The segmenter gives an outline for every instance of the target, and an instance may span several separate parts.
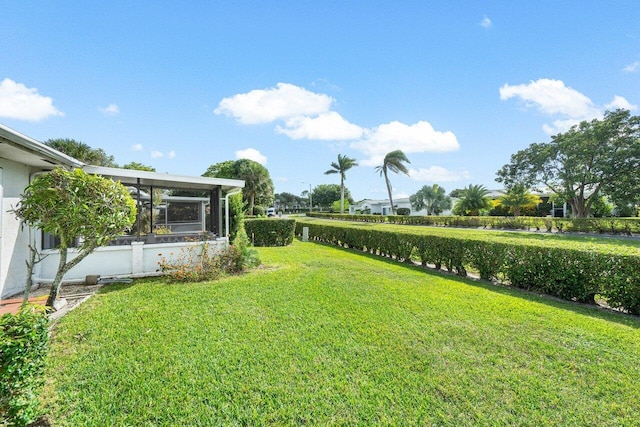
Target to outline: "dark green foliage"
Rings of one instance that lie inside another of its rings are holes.
[[[410,215],[411,211],[410,208],[398,208],[397,211],[397,215],[406,216]]]
[[[43,375],[44,363],[48,348],[48,319],[46,313],[42,310],[32,306],[26,306],[17,315],[5,314],[0,319],[0,425],[9,425],[24,426],[36,420],[41,412],[38,399],[44,380]]]
[[[421,225],[445,227],[456,227],[485,228],[509,230],[542,231],[564,231],[603,234],[620,234],[625,235],[640,234],[640,218],[619,218],[615,217],[601,218],[570,218],[520,217],[468,216],[409,216],[391,215],[387,216],[363,214],[352,215],[342,214],[322,213],[306,213],[309,217],[333,219],[340,219],[350,221],[378,223],[387,223],[411,225]]]
[[[244,204],[242,194],[235,194],[228,197],[229,203],[229,213],[230,219],[229,225],[230,229],[229,232],[230,236],[229,237],[230,241],[233,241],[243,227],[245,205]]]
[[[431,264],[438,269],[443,268],[465,277],[469,268],[479,272],[481,278],[488,280],[498,278],[512,286],[580,302],[593,303],[596,295],[604,297],[610,306],[624,309],[633,314],[640,314],[640,255],[628,255],[598,251],[577,242],[572,247],[550,247],[546,242],[535,240],[512,241],[505,243],[500,238],[487,235],[484,239],[455,236],[447,237],[401,231],[396,232],[369,228],[353,227],[347,224],[328,225],[299,222],[296,227],[297,234],[302,234],[302,227],[309,227],[309,237],[314,240],[350,247],[405,261],[414,253],[424,265]]]
[[[286,246],[292,243],[294,236],[295,224],[295,220],[291,219],[247,219],[245,222],[245,229],[248,236],[255,246]]]
[[[72,139],[60,138],[58,139],[50,139],[44,142],[47,145],[69,156],[88,164],[93,165],[111,167],[117,167],[117,166],[112,155],[107,155],[105,151],[101,148],[95,149],[83,142]]]

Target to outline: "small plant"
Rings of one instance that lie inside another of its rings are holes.
[[[161,271],[166,274],[171,282],[195,282],[215,280],[226,274],[236,274],[241,272],[245,269],[259,265],[260,261],[256,251],[249,247],[249,241],[242,227],[236,237],[234,244],[215,252],[209,242],[204,241],[199,245],[182,248],[179,254],[175,260],[169,260],[160,254],[161,259],[158,263]]]
[[[40,414],[39,396],[44,382],[43,373],[48,346],[48,318],[45,310],[38,306],[26,305],[17,315],[5,314],[0,319],[0,425],[7,425],[24,426],[35,421]]]

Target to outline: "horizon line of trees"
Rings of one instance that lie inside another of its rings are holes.
[[[504,185],[504,195],[494,200],[485,186],[470,184],[466,187],[452,190],[447,196],[445,189],[437,184],[425,185],[410,196],[410,204],[415,211],[425,210],[428,215],[438,215],[452,208],[454,214],[463,215],[493,214],[498,215],[549,215],[552,202],[562,204],[567,203],[572,216],[579,218],[590,216],[609,216],[614,209],[619,216],[637,216],[640,195],[640,116],[632,116],[629,110],[606,111],[602,118],[581,122],[565,132],[552,136],[550,142],[536,143],[511,155],[510,161],[496,172],[496,181]],[[299,196],[289,193],[274,194],[274,186],[268,171],[263,165],[249,159],[229,160],[211,165],[202,176],[243,179],[246,185],[242,195],[247,214],[261,214],[268,207],[272,206],[285,211],[293,209],[315,209],[345,212],[354,201],[345,183],[348,170],[359,165],[354,158],[338,153],[338,158],[324,174],[340,174],[340,184],[321,184]],[[103,166],[118,167],[113,158],[101,149],[94,149],[84,143],[69,139],[50,139],[44,143],[85,163]],[[386,154],[382,163],[373,170],[384,179],[392,212],[396,213],[390,178],[391,173],[408,175],[407,165],[411,162],[401,150],[395,150]],[[152,167],[136,162],[131,162],[121,167],[125,168],[155,171]],[[534,193],[547,190],[554,195],[549,199],[544,201]]]

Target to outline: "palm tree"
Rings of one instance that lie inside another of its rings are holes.
[[[468,213],[472,216],[478,216],[480,209],[490,209],[492,205],[492,201],[489,196],[489,191],[482,185],[470,185],[460,191],[460,198],[456,204],[455,211],[459,213]]]
[[[451,208],[451,198],[446,195],[446,190],[437,184],[433,184],[433,186],[424,186],[415,194],[409,197],[411,204],[416,211],[419,211],[423,209],[427,209],[427,215],[437,215],[446,210]]]
[[[325,175],[338,173],[340,174],[341,182],[340,214],[344,213],[344,181],[346,178],[346,171],[353,167],[358,165],[355,159],[344,156],[338,153],[338,162],[332,162],[331,165],[332,169],[326,171]]]
[[[509,208],[513,213],[515,217],[519,216],[521,208],[531,206],[535,206],[543,201],[538,196],[530,193],[527,187],[522,184],[517,184],[507,190],[506,194],[499,199],[499,204]]]
[[[376,172],[379,172],[380,176],[384,176],[388,192],[392,214],[395,214],[395,209],[392,198],[392,189],[391,184],[388,178],[388,171],[396,173],[401,172],[408,175],[408,170],[404,163],[411,163],[406,156],[401,150],[395,150],[386,154],[382,165],[375,168]]]

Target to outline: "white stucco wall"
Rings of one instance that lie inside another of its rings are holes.
[[[202,244],[198,242],[189,242],[154,244],[135,243],[131,245],[106,247],[98,248],[75,266],[64,277],[63,282],[82,281],[89,275],[99,275],[105,278],[122,276],[131,277],[140,277],[158,274],[159,267],[158,263],[163,256],[169,261],[178,259],[190,248],[195,248],[196,253]],[[47,250],[42,253],[48,256],[37,266],[34,280],[38,282],[49,282],[53,280],[56,274],[60,257],[58,250]],[[209,242],[210,255],[225,247],[228,243],[227,238],[220,238],[214,241]],[[68,260],[74,259],[78,252],[74,249],[69,249]]]
[[[25,262],[28,258],[28,254],[29,228],[21,228],[19,220],[9,211],[16,207],[25,188],[28,184],[31,171],[29,167],[15,162],[0,158],[0,168],[2,168],[2,196],[0,200],[1,229],[0,248],[0,297],[6,297],[21,292],[24,288],[26,280],[26,266]]]

